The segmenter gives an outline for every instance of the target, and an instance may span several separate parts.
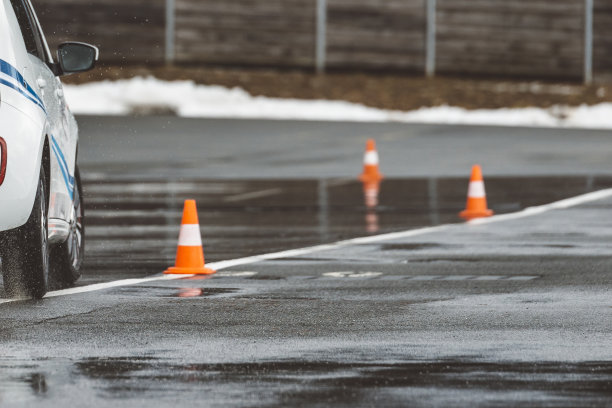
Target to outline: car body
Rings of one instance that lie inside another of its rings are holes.
[[[81,43],[64,43],[59,48],[56,62],[48,46],[30,0],[0,0],[0,209],[0,251],[5,287],[7,289],[7,274],[16,281],[23,280],[18,274],[28,274],[27,267],[18,257],[28,258],[30,254],[23,251],[32,235],[26,231],[32,217],[42,218],[40,227],[48,230],[41,235],[39,244],[48,246],[45,250],[52,269],[56,247],[66,245],[68,239],[76,239],[81,253],[78,268],[82,259],[83,220],[81,194],[77,163],[78,139],[78,126],[65,100],[59,75],[91,69],[98,56],[97,48]],[[34,291],[22,282],[12,286],[9,294],[18,295],[17,286],[21,286],[21,295],[37,297],[43,296],[48,284],[47,271],[44,271],[43,282],[36,282]],[[37,194],[42,194],[42,214],[36,213]],[[75,213],[75,198],[81,207],[81,215]],[[79,222],[81,231],[75,231]],[[44,262],[38,266],[46,269]]]

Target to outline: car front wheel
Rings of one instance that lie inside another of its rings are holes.
[[[65,242],[53,247],[51,251],[51,272],[52,280],[61,287],[70,286],[80,277],[84,253],[85,226],[84,225],[84,208],[82,187],[79,169],[76,166],[75,173],[75,186],[72,209],[73,213],[71,218],[69,234]]]

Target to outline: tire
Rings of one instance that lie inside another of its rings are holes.
[[[46,180],[44,171],[41,167],[37,190],[33,208],[27,222],[22,226],[2,234],[2,270],[5,290],[10,297],[17,298],[34,298],[39,299],[43,297],[47,290],[49,271],[49,251],[48,238]]]
[[[51,248],[50,266],[52,281],[60,287],[64,287],[72,285],[81,275],[81,267],[84,256],[85,230],[84,221],[84,208],[82,187],[79,169],[75,167],[75,187],[73,199],[73,207],[74,215],[70,223],[70,230],[69,235],[66,241]]]

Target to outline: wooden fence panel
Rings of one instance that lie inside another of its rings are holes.
[[[69,40],[88,42],[98,46],[101,53],[101,61],[108,63],[143,63],[164,61],[165,0],[103,0],[99,1],[85,0],[32,0],[53,53],[59,43]]]
[[[594,0],[594,35],[593,54],[594,62],[593,67],[595,75],[600,78],[612,79],[612,0]]]
[[[315,55],[315,10],[316,4],[315,0],[189,0],[177,0],[176,19],[177,30],[176,37],[177,61],[188,63],[199,63],[295,67],[313,67]]]
[[[437,70],[441,73],[477,75],[518,76],[550,78],[579,78],[583,75],[584,31],[584,1],[568,0],[438,0],[437,21]]]
[[[436,73],[444,74],[580,79],[584,72],[584,0],[437,0]],[[180,63],[266,66],[314,69],[316,40],[316,0],[176,0],[176,61]],[[424,72],[426,49],[426,0],[328,0],[327,50],[327,67],[354,70],[395,70],[401,72]],[[53,49],[62,41],[75,40],[90,42],[100,47],[102,61],[111,64],[130,63],[143,64],[164,62],[165,0],[33,0],[44,30]],[[596,78],[612,77],[612,0],[594,0],[594,71]]]
[[[425,0],[328,0],[327,59],[329,68],[362,69],[386,69],[423,72],[425,63],[426,11]]]

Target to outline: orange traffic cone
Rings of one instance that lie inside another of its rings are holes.
[[[469,220],[476,218],[488,217],[493,215],[493,211],[487,208],[487,203],[485,190],[481,167],[478,164],[473,166],[469,185],[466,209],[459,214],[462,218]]]
[[[200,232],[195,200],[186,200],[184,204],[184,208],[178,243],[175,266],[167,269],[164,274],[212,274],[217,271],[205,267],[205,263]]]
[[[364,182],[373,182],[382,180],[383,176],[379,171],[379,156],[377,151],[375,141],[372,139],[368,139],[366,146],[366,151],[364,157],[364,165],[363,172],[360,176],[359,179]]]

